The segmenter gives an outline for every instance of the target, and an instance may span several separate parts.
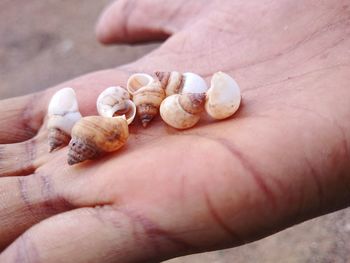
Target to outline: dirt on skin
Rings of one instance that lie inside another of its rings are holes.
[[[29,93],[46,88],[88,72],[117,66],[134,60],[156,47],[157,45],[103,47],[97,43],[94,34],[94,25],[101,11],[110,1],[106,0],[92,1],[71,0],[67,1],[51,0],[33,0],[29,1],[13,0],[0,0],[0,99]],[[346,263],[350,262],[350,209],[346,209],[301,224],[259,241],[237,248],[188,256],[167,261],[169,263],[221,263],[225,262],[244,263],[250,262],[269,263]]]

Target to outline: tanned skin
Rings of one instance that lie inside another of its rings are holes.
[[[98,38],[103,44],[134,43],[158,40],[166,40],[159,48],[135,62],[117,68],[91,73],[36,94],[0,101],[0,246],[2,250],[0,262],[155,262],[180,255],[235,246],[261,238],[308,219],[348,206],[350,202],[350,51],[350,6],[347,0],[324,1],[314,0],[255,0],[251,1],[229,0],[212,1],[194,0],[165,1],[155,0],[119,0],[111,5],[102,16],[96,30]],[[241,87],[243,102],[239,112],[227,120],[216,122],[204,116],[198,125],[186,131],[178,131],[168,126],[157,116],[146,130],[137,121],[130,126],[131,136],[123,149],[98,160],[71,167],[67,165],[67,147],[49,154],[47,145],[46,112],[49,101],[54,92],[63,87],[70,86],[76,90],[82,115],[96,115],[95,102],[98,94],[109,86],[124,85],[129,75],[135,72],[152,73],[159,70],[166,71],[194,72],[205,77],[209,84],[211,75],[220,70],[232,75]]]

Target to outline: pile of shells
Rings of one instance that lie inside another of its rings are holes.
[[[78,104],[74,90],[70,88],[64,88],[55,93],[49,104],[48,112],[49,146],[51,152],[69,144],[68,164],[73,165],[88,160],[92,160],[106,153],[118,150],[126,143],[129,133],[128,127],[138,115],[143,127],[147,127],[158,112],[165,123],[177,129],[188,129],[197,124],[203,111],[213,118],[219,120],[225,119],[233,115],[239,108],[241,101],[241,93],[238,85],[232,77],[222,72],[215,73],[212,78],[210,88],[207,85],[204,79],[195,73],[181,73],[175,72],[156,72],[154,77],[144,73],[132,74],[128,80],[126,89],[119,86],[106,88],[97,99],[96,105],[99,116],[82,117],[79,111]]]

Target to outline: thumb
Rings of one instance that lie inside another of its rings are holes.
[[[142,0],[120,0],[112,3],[103,13],[100,18],[96,28],[96,34],[99,41],[105,44],[118,43],[132,43],[164,40],[171,35],[182,29],[188,23],[189,19],[194,19],[201,6],[200,1],[196,1],[186,4],[184,0],[176,1]]]

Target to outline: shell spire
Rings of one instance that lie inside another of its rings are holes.
[[[49,151],[51,152],[68,144],[71,137],[70,136],[71,131],[74,125],[81,117],[81,115],[78,108],[78,104],[74,90],[71,88],[63,88],[56,92],[51,99],[48,108],[48,125],[47,125],[49,132],[48,137]]]

